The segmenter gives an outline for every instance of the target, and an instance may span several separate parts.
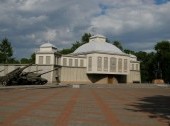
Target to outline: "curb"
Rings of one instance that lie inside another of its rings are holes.
[[[70,86],[71,85],[59,84],[61,85],[53,84],[48,84],[46,85],[29,85],[15,86],[4,86],[0,87],[0,90],[13,89],[42,89],[55,88],[65,88]]]

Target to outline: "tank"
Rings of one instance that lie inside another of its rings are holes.
[[[9,85],[7,86],[16,85],[18,84],[18,78],[19,80],[21,73],[22,75],[23,70],[27,68],[33,64],[29,64],[21,68],[19,67],[8,73],[4,76],[1,76],[0,79],[0,83],[4,86],[6,86]]]
[[[43,85],[47,83],[49,81],[47,79],[40,77],[43,75],[53,71],[57,69],[57,68],[43,73],[36,73],[32,72],[27,74],[23,74],[23,76],[21,73],[21,77],[20,75],[18,83],[21,85]]]

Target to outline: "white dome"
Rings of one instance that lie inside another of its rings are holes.
[[[45,48],[49,47],[56,48],[54,45],[48,42],[48,43],[43,44],[39,47],[41,48]]]
[[[120,54],[126,54],[124,53],[118,48],[116,46],[106,42],[106,40],[104,36],[100,35],[96,35],[94,36],[93,36],[90,38],[90,42],[83,45],[76,49],[73,53],[74,54],[88,53],[91,52],[101,52],[105,53]]]
[[[131,58],[137,58],[135,55],[131,54],[129,54]]]

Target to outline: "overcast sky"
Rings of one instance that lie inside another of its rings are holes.
[[[8,38],[12,45],[14,50],[14,57],[19,58],[25,57],[29,57],[40,45],[49,41],[53,44],[59,49],[71,47],[71,46],[76,40],[80,40],[81,36],[86,32],[93,34],[101,34],[105,36],[110,40],[120,40],[124,48],[129,49],[136,51],[145,51],[152,50],[157,42],[163,40],[170,40],[170,4],[169,0],[0,0],[0,41],[4,38]]]

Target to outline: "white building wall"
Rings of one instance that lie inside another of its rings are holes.
[[[87,57],[87,62],[85,63],[88,63],[88,58],[91,57],[92,57],[92,71],[88,71],[88,68],[87,69],[87,73],[93,73],[108,74],[116,74],[125,75],[129,74],[130,66],[128,65],[130,65],[129,61],[130,63],[130,58],[128,56],[118,55],[104,54],[95,53],[91,54],[88,54]],[[116,72],[110,72],[110,58],[113,57],[117,59],[116,70]],[[102,57],[102,70],[100,71],[97,70],[97,63],[98,63],[97,59],[98,57]],[[104,71],[104,57],[107,57],[108,59],[108,71]],[[118,70],[118,60],[119,58],[122,59],[122,70],[120,73]],[[127,71],[124,71],[124,59],[127,59]],[[88,65],[86,66],[88,67]]]
[[[61,77],[60,79],[61,83],[77,83],[75,82],[80,83],[88,83],[90,82],[86,74],[86,68],[80,68],[66,67],[62,67],[61,70]]]
[[[91,75],[86,74],[86,70],[85,66],[84,68],[66,67],[62,67],[61,70],[61,77],[60,79],[61,83],[72,84],[70,83],[77,84],[75,83],[80,84],[89,84],[91,83],[104,84],[108,83],[108,79],[107,75],[97,75],[93,76],[93,74]]]
[[[141,78],[140,71],[130,71],[130,74],[127,75],[127,83],[141,83]]]
[[[36,59],[35,63],[37,64],[41,64],[42,63],[39,63],[40,60],[39,59],[41,55],[43,58],[43,63],[42,64],[44,64],[45,66],[45,64],[50,65],[55,64],[56,64],[56,59],[54,54],[45,54],[37,53],[36,55]],[[50,57],[50,59],[49,64],[47,63],[47,59],[45,58]]]

